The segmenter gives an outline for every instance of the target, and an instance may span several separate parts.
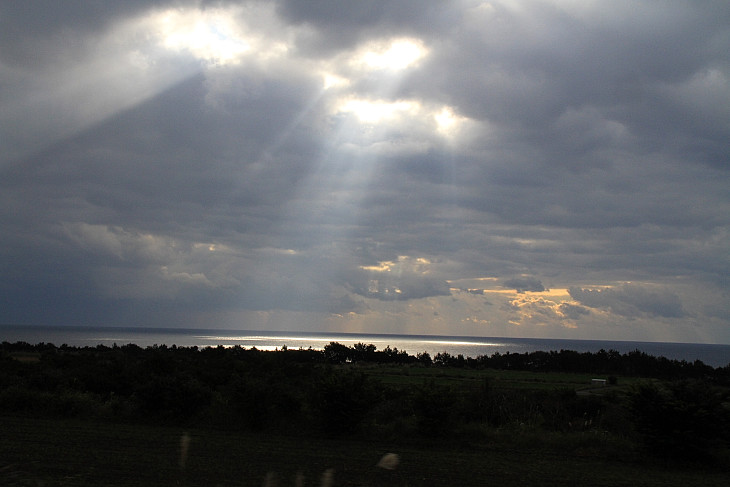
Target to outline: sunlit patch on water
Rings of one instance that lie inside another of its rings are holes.
[[[730,345],[616,341],[515,338],[497,337],[462,337],[415,335],[351,334],[323,333],[271,332],[234,330],[178,329],[127,327],[85,327],[17,326],[0,326],[1,339],[10,342],[23,341],[34,344],[43,342],[57,345],[85,346],[134,344],[141,347],[160,345],[184,347],[235,346],[262,350],[307,349],[320,350],[333,341],[350,347],[358,343],[372,344],[379,350],[396,348],[411,355],[426,352],[432,356],[445,352],[453,356],[462,355],[475,358],[482,355],[544,351],[574,350],[580,352],[593,352],[613,350],[623,353],[639,350],[650,355],[689,361],[699,360],[714,367],[727,367],[730,354]]]
[[[463,341],[445,340],[419,340],[424,343],[437,344],[449,345],[462,346],[474,346],[497,347],[503,347],[508,345],[506,343],[492,342]]]

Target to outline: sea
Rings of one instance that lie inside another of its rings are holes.
[[[26,342],[31,344],[46,343],[81,347],[103,345],[107,346],[133,344],[143,347],[158,345],[193,347],[239,346],[267,351],[283,349],[322,349],[331,342],[336,342],[349,346],[359,343],[372,344],[380,351],[388,347],[414,355],[425,352],[433,356],[444,352],[455,356],[476,357],[484,355],[569,350],[580,352],[597,352],[601,350],[615,350],[622,354],[638,350],[653,356],[692,362],[698,360],[713,367],[730,366],[730,344],[711,344],[558,339],[417,335],[299,332],[165,328],[119,327],[21,326],[0,326],[0,342]]]

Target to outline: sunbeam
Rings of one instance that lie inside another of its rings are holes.
[[[433,151],[445,151],[444,173],[451,175],[455,169],[450,148],[468,120],[451,107],[424,102],[417,98],[405,99],[394,96],[410,71],[418,68],[419,62],[428,55],[428,49],[418,39],[395,39],[368,43],[357,48],[347,56],[343,53],[322,62],[323,89],[279,136],[277,145],[281,145],[293,128],[301,123],[312,124],[311,117],[324,117],[327,136],[320,155],[307,176],[300,180],[281,216],[280,239],[277,244],[283,248],[296,247],[311,258],[326,258],[330,263],[320,266],[318,278],[335,283],[341,274],[374,272],[370,266],[357,267],[356,249],[369,239],[369,223],[361,218],[369,211],[362,207],[382,190],[375,181],[381,171],[393,171],[388,166],[400,158],[407,159]],[[406,305],[399,300],[410,293],[417,292],[407,281],[427,278],[431,261],[425,257],[404,255],[399,257],[392,271],[376,273],[359,293],[364,297],[382,302],[397,309]],[[359,319],[354,314],[333,312],[327,322],[334,320],[338,326],[358,325]],[[450,179],[442,186],[453,188]],[[340,300],[342,296],[333,294],[332,300]]]

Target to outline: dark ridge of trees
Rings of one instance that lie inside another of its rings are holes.
[[[693,378],[712,377],[727,383],[730,378],[730,363],[727,367],[714,368],[699,361],[671,360],[664,357],[655,357],[639,350],[622,354],[615,350],[592,352],[580,352],[565,350],[547,352],[543,351],[482,355],[472,358],[461,354],[454,356],[446,352],[437,353],[432,359],[428,353],[419,353],[415,356],[394,348],[387,347],[382,351],[377,351],[374,345],[355,344],[352,348],[334,341],[325,346],[323,351],[326,361],[337,364],[362,362],[431,365],[460,368],[557,372],[587,373],[668,379],[675,379],[681,377]]]
[[[247,349],[239,346],[229,347],[220,346],[203,348],[156,345],[144,349],[134,344],[118,346],[74,347],[41,343],[34,345],[23,342],[12,343],[4,342],[0,345],[0,351],[5,353],[18,352],[49,354],[56,356],[55,360],[62,364],[64,354],[87,353],[94,351],[98,354],[117,352],[129,357],[147,356],[153,367],[162,368],[174,366],[168,353],[173,350],[177,357],[190,357],[200,355],[203,362],[215,362],[235,360],[262,363],[337,364],[356,363],[392,364],[523,371],[585,373],[666,379],[689,378],[710,378],[730,385],[730,362],[727,366],[715,368],[697,360],[692,362],[653,356],[637,349],[623,354],[615,350],[600,350],[596,352],[579,352],[571,350],[543,351],[481,355],[476,357],[454,356],[446,352],[437,353],[433,358],[426,352],[410,355],[406,351],[388,346],[381,351],[371,344],[358,343],[352,346],[331,342],[321,350],[307,349],[283,349],[276,352],[262,352],[255,348]]]

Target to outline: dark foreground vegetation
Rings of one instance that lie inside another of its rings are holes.
[[[133,345],[88,348],[3,342],[0,353],[0,485],[276,485],[321,485],[324,471],[334,472],[331,485],[697,485],[726,485],[730,477],[730,365],[720,368],[650,356],[640,352],[540,352],[471,358],[438,353],[435,357],[361,344],[349,347],[333,342],[322,350],[285,350],[270,352],[239,348],[140,347]],[[398,452],[402,463],[393,471],[374,467],[385,452]]]

